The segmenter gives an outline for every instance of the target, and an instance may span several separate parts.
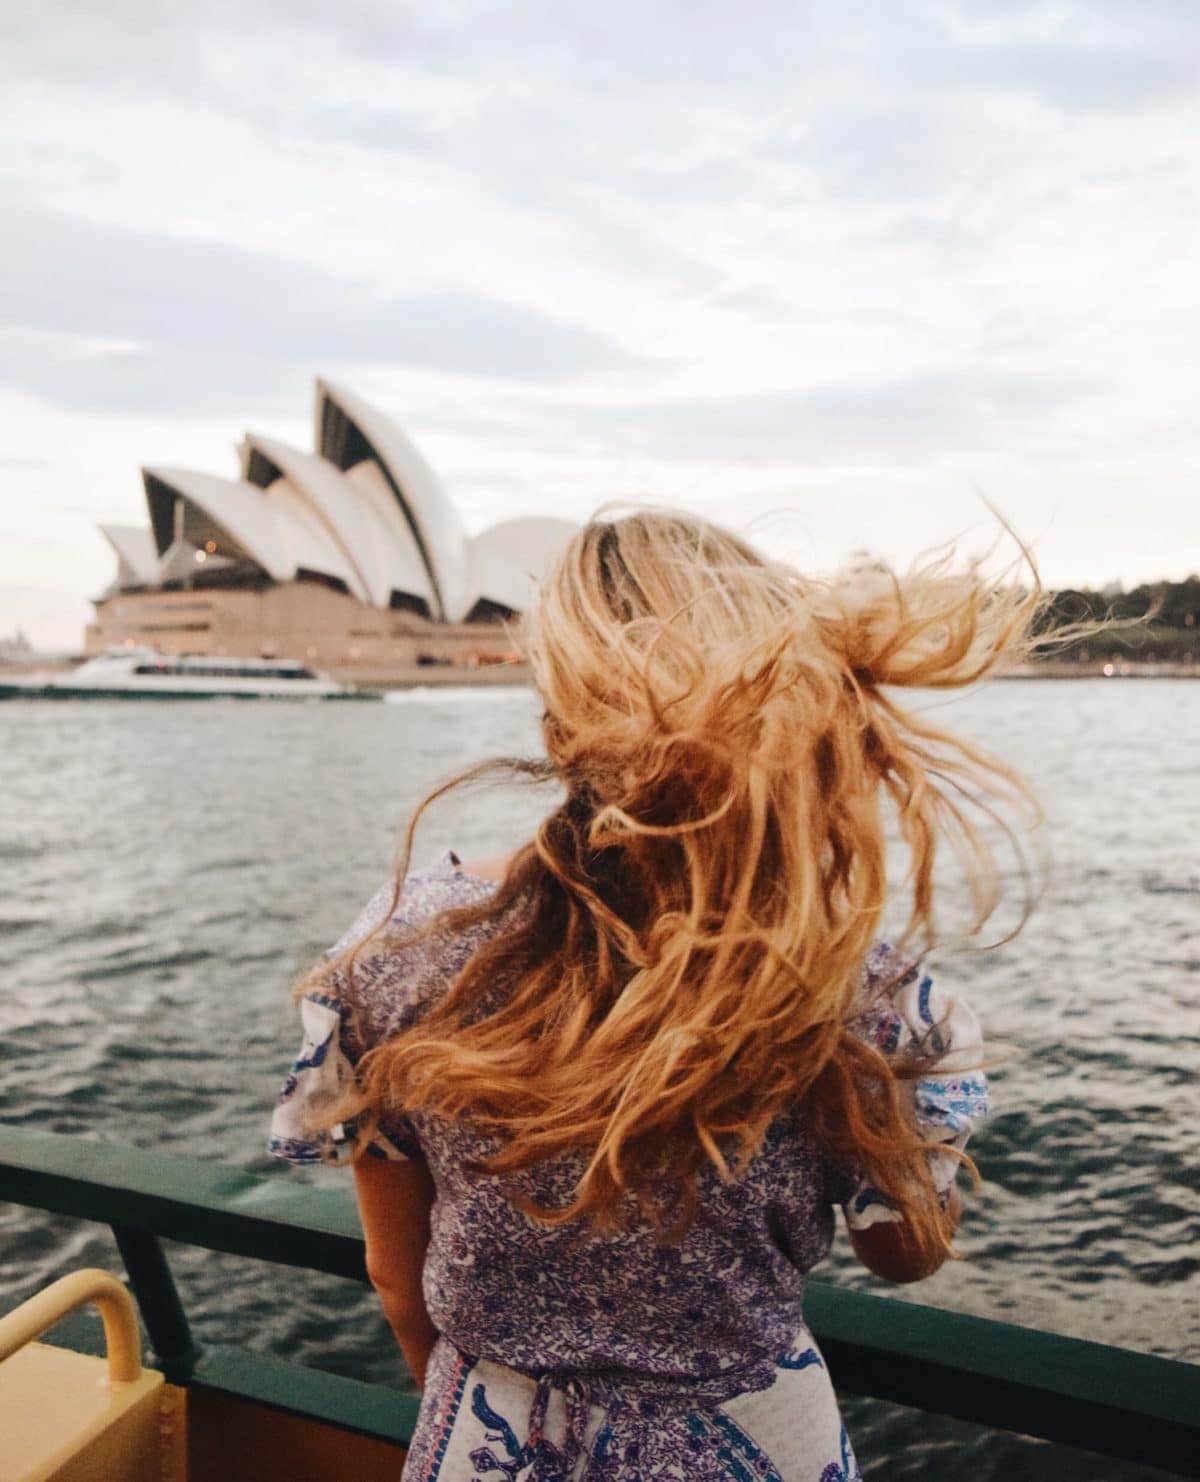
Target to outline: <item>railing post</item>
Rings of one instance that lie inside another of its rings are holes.
[[[157,1359],[166,1379],[171,1383],[184,1384],[190,1377],[199,1356],[166,1256],[156,1235],[141,1227],[115,1224],[111,1226]]]

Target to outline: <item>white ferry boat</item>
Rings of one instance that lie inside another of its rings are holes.
[[[293,660],[241,658],[165,654],[151,648],[114,648],[88,660],[70,672],[32,674],[0,682],[0,698],[77,699],[86,698],[163,699],[251,698],[260,699],[344,699],[376,697],[344,685]]]

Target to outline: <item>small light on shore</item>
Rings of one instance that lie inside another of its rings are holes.
[[[1106,663],[1103,667],[1102,671],[1105,677],[1112,677],[1115,672],[1114,665],[1111,663]]]
[[[197,563],[203,563],[207,558],[207,551],[198,548],[194,553],[194,558]]]

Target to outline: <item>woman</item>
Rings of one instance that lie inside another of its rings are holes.
[[[773,1479],[830,1482],[859,1475],[823,1361],[802,1316],[805,1275],[829,1251],[838,1204],[860,1261],[890,1282],[922,1279],[952,1255],[964,1142],[988,1111],[978,1024],[968,1008],[934,986],[919,961],[934,941],[933,859],[941,838],[959,855],[971,888],[976,931],[996,907],[998,870],[968,817],[972,805],[1000,823],[1032,805],[1022,782],[1002,764],[899,706],[894,686],[963,687],[1027,652],[1040,597],[936,559],[901,577],[861,564],[826,584],[807,579],[709,523],[679,514],[640,512],[581,528],[544,583],[523,635],[544,709],[545,762],[486,763],[467,778],[507,771],[557,781],[565,795],[529,842],[505,857],[462,865],[454,854],[410,875],[413,815],[397,875],[297,990],[307,1039],[274,1113],[271,1150],[290,1161],[352,1163],[370,1274],[423,1398],[404,1479]],[[887,896],[885,806],[910,854],[911,910],[896,948],[876,940]]]

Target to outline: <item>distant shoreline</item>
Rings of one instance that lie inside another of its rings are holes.
[[[514,665],[482,670],[422,669],[383,679],[360,679],[348,670],[333,671],[336,678],[364,689],[392,690],[434,688],[521,686],[532,684],[532,675],[527,666]],[[1030,680],[1139,679],[1200,679],[1200,664],[1183,665],[1167,664],[1122,664],[1109,666],[1089,663],[1046,663],[1023,665],[997,675],[999,679]]]
[[[446,666],[410,666],[403,669],[368,671],[333,667],[329,671],[336,680],[365,689],[384,691],[423,688],[522,686],[532,684],[532,671],[527,664],[505,664],[469,669]],[[1200,664],[1129,662],[1106,663],[1097,661],[1069,662],[1044,661],[1020,665],[995,677],[1006,679],[1066,680],[1123,678],[1140,679],[1200,679]]]
[[[1043,662],[1020,665],[997,676],[1004,679],[1193,679],[1200,678],[1200,664],[1172,663],[1168,662],[1154,663],[1123,661],[1105,663],[1097,662]]]
[[[527,664],[508,664],[469,669],[449,667],[411,667],[401,670],[366,674],[347,668],[329,670],[338,681],[365,689],[383,691],[428,688],[493,687],[518,687],[532,684],[532,671]],[[1098,679],[1200,679],[1200,664],[1147,663],[1055,662],[1047,661],[1021,665],[995,676],[1002,679],[1067,680]]]
[[[362,690],[381,693],[391,690],[458,688],[497,688],[524,687],[532,684],[532,670],[525,664],[494,664],[472,669],[449,666],[413,666],[367,670],[333,666],[327,671],[335,680]],[[1043,662],[1020,665],[994,677],[1011,680],[1153,679],[1200,679],[1200,664],[1129,662]],[[0,663],[0,676],[25,674],[30,672],[69,673],[75,663],[59,661],[54,663]]]

